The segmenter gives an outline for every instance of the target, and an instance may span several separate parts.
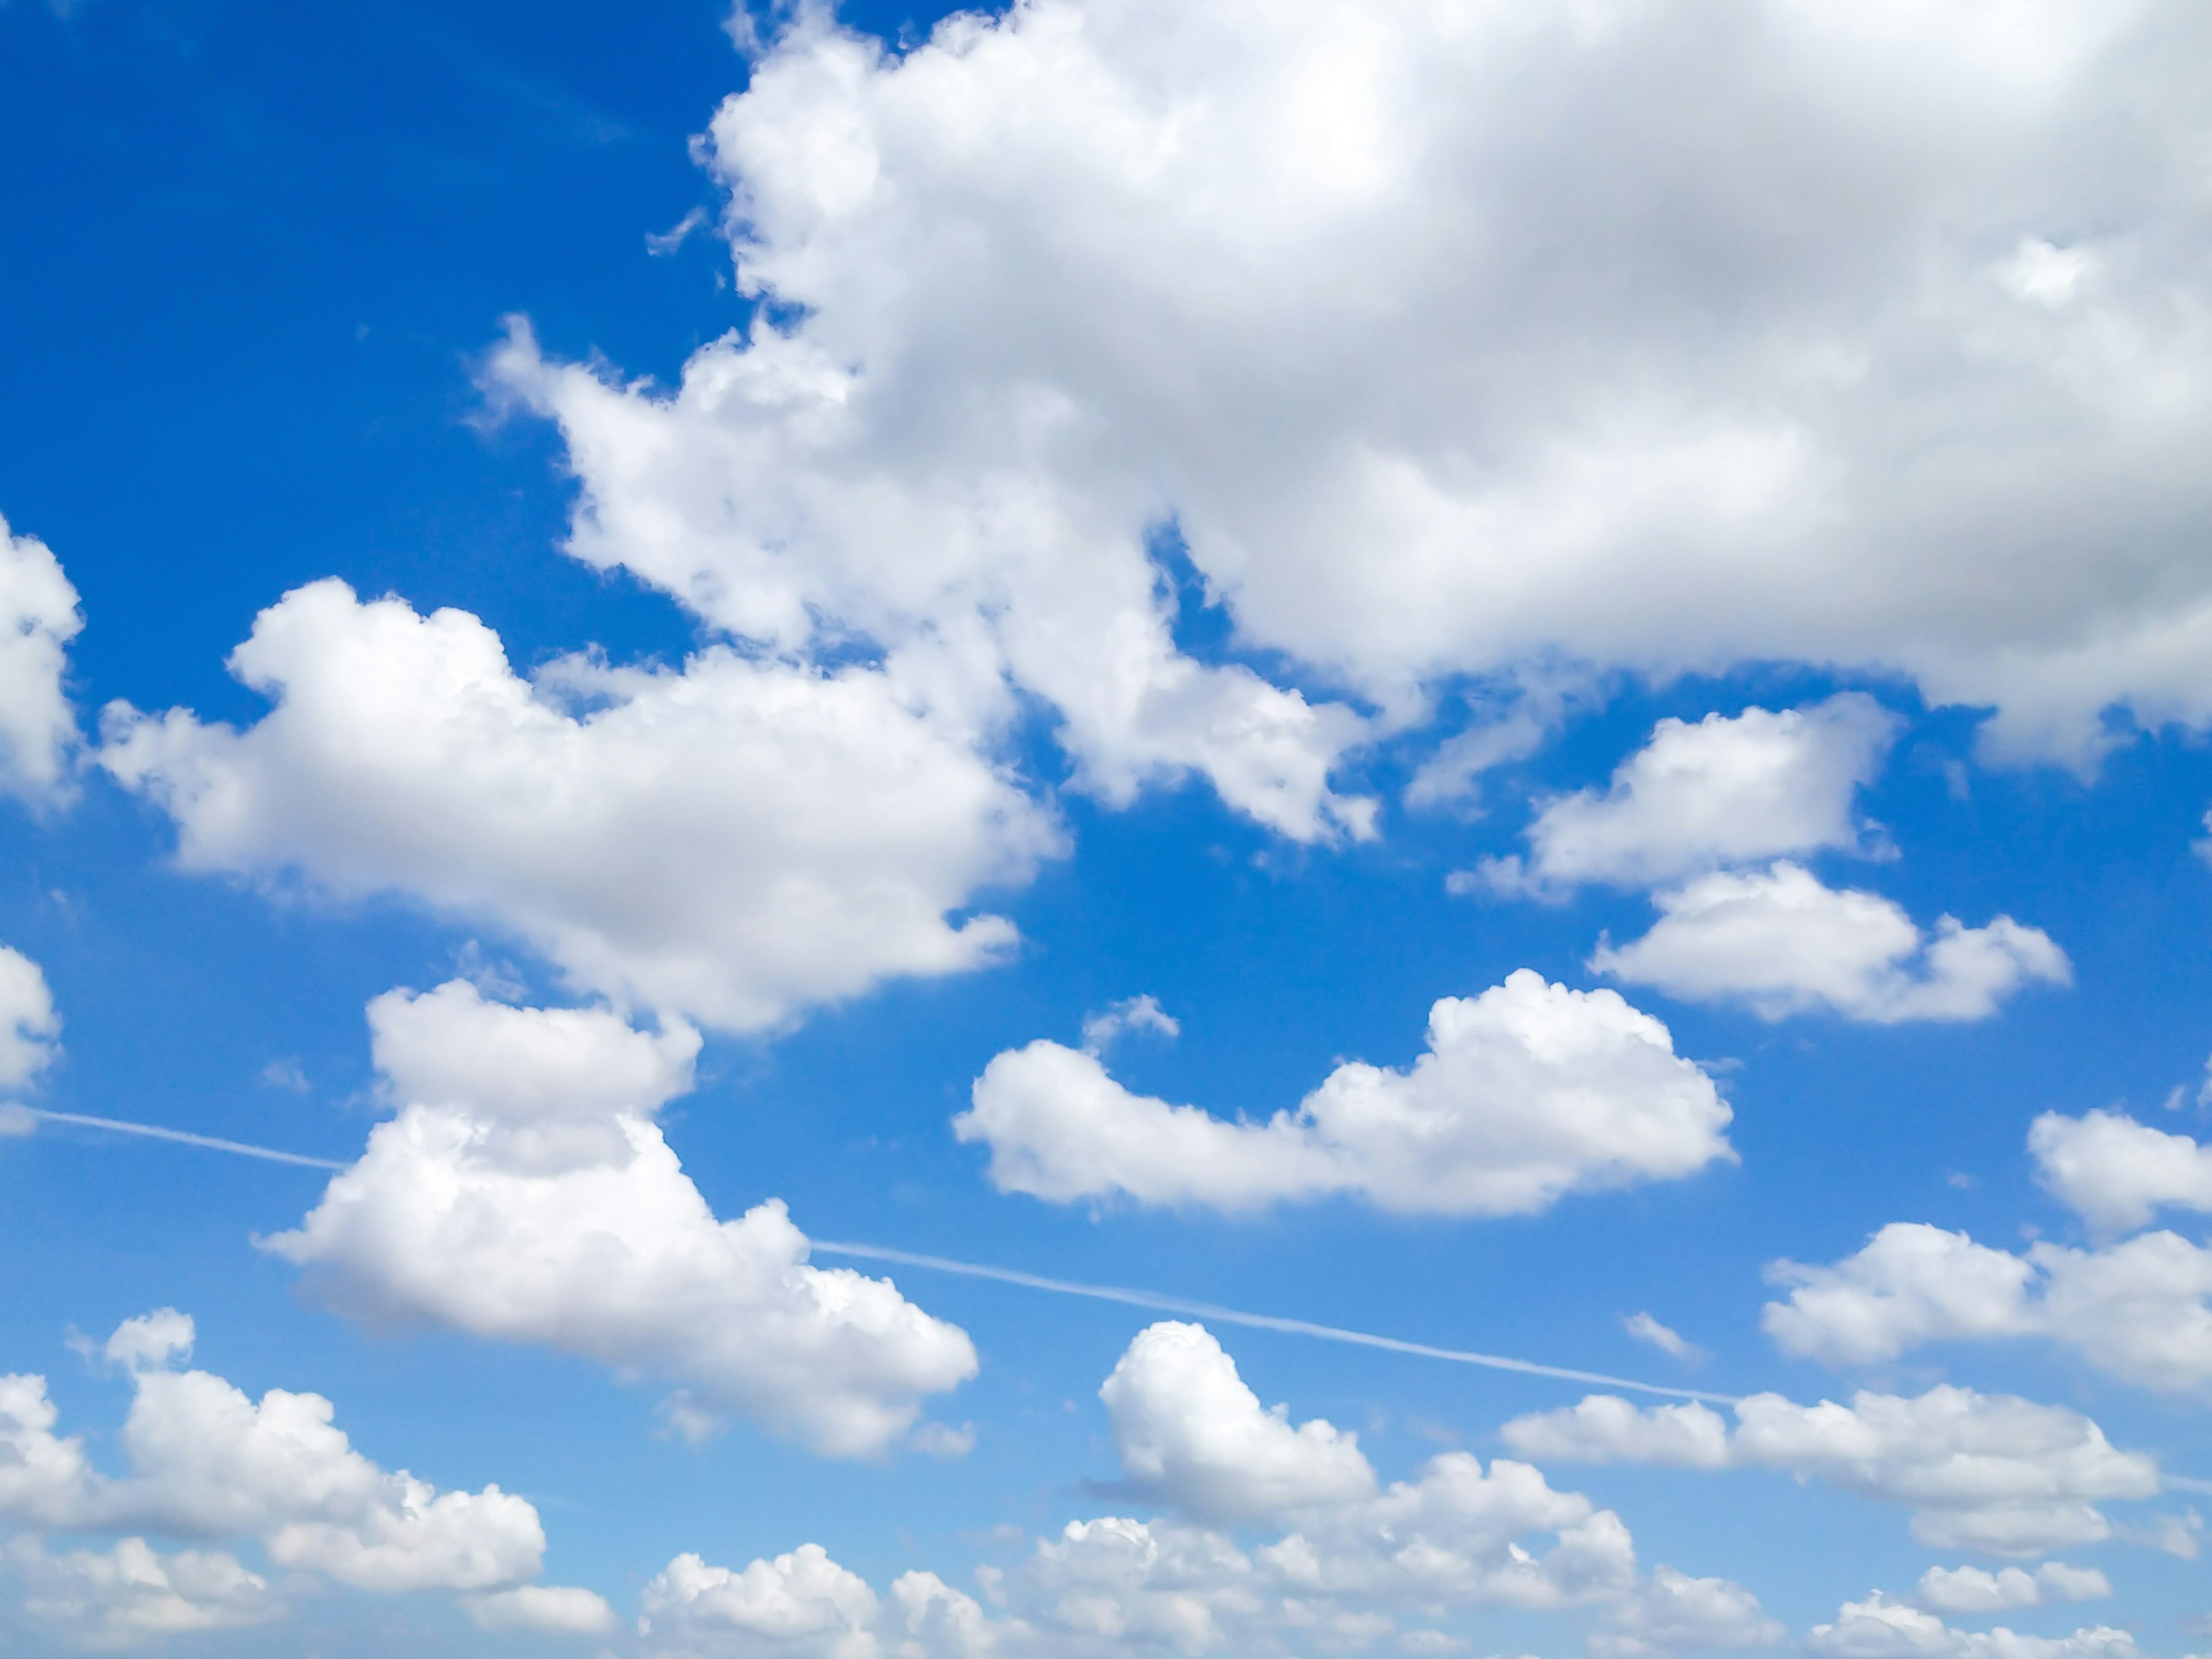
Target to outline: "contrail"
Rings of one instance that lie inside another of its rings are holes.
[[[1714,1392],[1654,1384],[1607,1375],[1520,1359],[1440,1347],[1290,1318],[1245,1312],[1141,1290],[1066,1281],[1009,1269],[970,1263],[870,1244],[811,1240],[815,1253],[890,1262],[1205,1319],[1477,1366],[1660,1395],[1735,1405],[1736,1397]]]
[[[348,1168],[343,1163],[151,1125],[36,1108],[22,1108],[34,1119],[123,1133],[289,1164],[334,1170]]]

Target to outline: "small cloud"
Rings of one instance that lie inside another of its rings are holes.
[[[311,1086],[298,1058],[287,1056],[272,1059],[263,1067],[258,1079],[264,1086],[283,1089],[296,1093],[307,1093]]]
[[[1678,1361],[1687,1364],[1696,1363],[1705,1357],[1704,1351],[1645,1311],[1640,1311],[1622,1320],[1623,1329],[1632,1337],[1659,1349]]]
[[[527,989],[509,962],[490,960],[483,951],[478,941],[472,939],[465,941],[454,955],[455,975],[473,984],[483,995],[496,1000],[517,1004],[527,996]]]
[[[1971,1190],[1978,1185],[1977,1180],[1972,1175],[1964,1172],[1954,1171],[1946,1176],[1946,1182],[1951,1188],[1960,1190]]]
[[[1164,1012],[1153,996],[1146,994],[1115,1003],[1104,1012],[1086,1017],[1081,1028],[1085,1051],[1096,1055],[1121,1035],[1134,1031],[1149,1031],[1171,1039],[1180,1036],[1180,1023]]]
[[[659,234],[648,233],[645,238],[648,253],[656,258],[670,257],[678,252],[692,234],[706,222],[707,216],[704,208],[695,207],[669,230]]]
[[[34,1133],[36,1127],[36,1116],[29,1109],[11,1102],[0,1102],[0,1139],[26,1137]]]
[[[974,1423],[965,1423],[957,1430],[940,1423],[931,1421],[920,1425],[910,1436],[909,1443],[912,1449],[924,1455],[950,1461],[964,1457],[974,1449],[977,1437]]]
[[[674,1437],[696,1448],[717,1437],[724,1427],[722,1421],[712,1413],[698,1406],[687,1390],[678,1390],[664,1400],[655,1412],[660,1421],[658,1432],[664,1437]]]

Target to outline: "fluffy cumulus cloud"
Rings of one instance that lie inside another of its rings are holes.
[[[1734,1582],[1717,1577],[1693,1577],[1662,1564],[1631,1598],[1607,1613],[1602,1628],[1591,1635],[1588,1647],[1594,1659],[1644,1659],[1673,1653],[1770,1649],[1783,1644],[1787,1635],[1780,1623],[1765,1615],[1756,1595]]]
[[[497,383],[560,422],[581,489],[572,550],[660,585],[720,626],[783,652],[860,635],[974,706],[1015,684],[1054,708],[1084,781],[1114,798],[1148,777],[1203,772],[1232,803],[1298,836],[1359,823],[1326,774],[1361,723],[1314,688],[1332,681],[1400,720],[1443,678],[1563,664],[1668,672],[1784,659],[1908,674],[1932,701],[1993,706],[1992,751],[2093,764],[2116,705],[2142,723],[2212,720],[2212,586],[2191,532],[2211,506],[2212,336],[2203,319],[2197,155],[2207,106],[2185,0],[2015,0],[1981,9],[1874,7],[1802,1],[1462,6],[1428,0],[1193,8],[1165,0],[1036,0],[994,16],[965,13],[899,52],[802,8],[712,121],[704,154],[724,185],[740,288],[777,302],[745,333],[703,346],[666,390],[549,362],[520,334],[493,363]],[[1176,653],[1147,546],[1173,533],[1245,641],[1305,666],[1309,695]]]
[[[1143,1493],[1209,1523],[1273,1516],[1291,1509],[1367,1497],[1375,1491],[1375,1474],[1352,1435],[1317,1419],[1293,1428],[1284,1407],[1268,1412],[1239,1376],[1235,1362],[1202,1326],[1168,1322],[1153,1324],[1133,1340],[1101,1389],[1125,1476]]]
[[[264,1240],[265,1248],[307,1269],[322,1296],[372,1322],[430,1322],[496,1340],[543,1344],[677,1384],[679,1420],[697,1427],[736,1411],[835,1455],[876,1455],[915,1425],[922,1396],[951,1389],[974,1374],[976,1356],[965,1334],[907,1302],[889,1281],[809,1264],[807,1242],[779,1201],[768,1200],[734,1220],[718,1220],[651,1118],[660,1103],[690,1086],[697,1036],[678,1024],[649,1035],[610,1011],[510,1008],[458,981],[427,994],[391,993],[369,1006],[374,1054],[400,1112],[374,1130],[362,1159],[337,1176],[300,1229]]]
[[[40,964],[12,948],[0,945],[0,1091],[19,1091],[33,1081],[55,1059],[61,1022]]]
[[[2020,1634],[2001,1626],[1986,1632],[1960,1632],[1931,1613],[1875,1590],[1863,1601],[1844,1603],[1834,1623],[1814,1626],[1805,1637],[1804,1647],[1820,1659],[2138,1659],[2139,1651],[2128,1632],[2108,1626],[2084,1627],[2066,1637],[2051,1638]]]
[[[2063,951],[2042,931],[2001,915],[1982,927],[1968,927],[1946,915],[1925,934],[1895,902],[1867,891],[1832,890],[1801,866],[1783,860],[1765,871],[1712,872],[1654,896],[1661,918],[1644,936],[1620,946],[1603,942],[1589,961],[1592,970],[1692,1000],[1741,1002],[1769,1021],[1820,1008],[1854,1019],[1884,1024],[1916,1020],[1969,1021],[1986,1018],[2007,998],[2030,982],[2069,983],[2072,969]]]
[[[2047,1601],[2075,1601],[2107,1598],[2112,1590],[2103,1572],[2053,1561],[2045,1563],[2032,1572],[2013,1565],[1993,1573],[1979,1567],[1929,1568],[1918,1582],[1914,1598],[1922,1607],[1943,1613],[1976,1614],[2041,1605]]]
[[[196,1334],[190,1317],[166,1309],[123,1323],[106,1343],[104,1358],[128,1371],[135,1397],[117,1440],[130,1472],[110,1476],[92,1467],[81,1437],[57,1436],[58,1414],[40,1376],[0,1376],[0,1520],[30,1531],[127,1534],[107,1551],[52,1554],[35,1535],[17,1540],[6,1559],[27,1580],[27,1611],[88,1646],[127,1646],[173,1634],[258,1622],[282,1613],[265,1581],[225,1552],[193,1549],[165,1555],[143,1541],[146,1532],[212,1541],[252,1540],[273,1565],[376,1593],[436,1590],[596,1603],[590,1592],[532,1585],[546,1542],[535,1508],[494,1485],[477,1492],[441,1491],[404,1470],[387,1471],[354,1449],[325,1397],[271,1388],[257,1402],[220,1376],[184,1368]]]
[[[1764,1310],[1763,1327],[1784,1351],[1839,1365],[1882,1361],[1929,1343],[2039,1335],[2075,1348],[2093,1365],[2132,1383],[2173,1394],[2191,1393],[2212,1384],[2212,1249],[2165,1231],[2145,1233],[2114,1244],[2087,1249],[2040,1241],[2019,1255],[1977,1243],[1968,1235],[1917,1223],[1892,1223],[1880,1230],[1861,1250],[1831,1267],[1776,1262],[1768,1273],[1790,1295]]]
[[[70,762],[78,740],[75,714],[69,702],[64,684],[68,645],[83,626],[76,593],[51,549],[34,537],[12,534],[5,520],[0,518],[0,791],[39,805],[66,798],[72,789]]]
[[[1391,1211],[1478,1216],[1543,1211],[1564,1195],[1683,1176],[1735,1155],[1723,1133],[1732,1115],[1708,1075],[1674,1052],[1667,1027],[1609,991],[1576,992],[1523,969],[1475,998],[1443,998],[1431,1011],[1428,1049],[1406,1071],[1352,1061],[1339,1066],[1297,1107],[1261,1122],[1223,1121],[1200,1109],[1133,1094],[1114,1079],[1095,1055],[1042,1040],[995,1057],[974,1085],[972,1109],[954,1120],[957,1134],[989,1147],[994,1184],[1060,1202],[1121,1193],[1141,1202],[1240,1211],[1326,1193],[1351,1192]]]
[[[1547,802],[1528,829],[1528,855],[1486,862],[1476,880],[1501,890],[1546,893],[1592,882],[1629,887],[1655,887],[1712,867],[1861,845],[1869,831],[1851,816],[1856,791],[1872,778],[1893,736],[1897,720],[1863,694],[1843,694],[1819,705],[1778,713],[1754,707],[1731,719],[1712,714],[1694,725],[1673,718],[1660,720],[1648,744],[1620,765],[1605,792],[1587,789]]]
[[[2161,1207],[2212,1212],[2212,1146],[2142,1124],[2122,1113],[2093,1109],[2077,1120],[2047,1112],[2032,1124],[2028,1143],[2042,1184],[2101,1233],[2118,1234],[2146,1228]]]
[[[1644,1635],[1656,1650],[1675,1629],[1741,1630],[1758,1606],[1734,1586],[1661,1575],[1639,1586],[1632,1540],[1618,1517],[1577,1494],[1557,1492],[1529,1465],[1447,1453],[1407,1480],[1381,1487],[1350,1436],[1320,1420],[1291,1428],[1285,1413],[1264,1412],[1213,1340],[1199,1327],[1164,1323],[1139,1334],[1103,1388],[1127,1484],[1167,1508],[1152,1520],[1112,1516],[1070,1522],[1055,1535],[1036,1540],[1015,1570],[985,1572],[989,1608],[927,1573],[908,1572],[881,1595],[813,1544],[736,1571],[681,1555],[646,1589],[647,1651],[677,1659],[790,1655],[798,1659],[1104,1659],[1136,1652],[1281,1656],[1310,1648],[1361,1651],[1395,1638],[1413,1651],[1444,1639],[1425,1627],[1455,1610],[1484,1606],[1547,1610],[1593,1603],[1613,1608],[1622,1641]],[[1266,1537],[1246,1544],[1201,1517],[1243,1522]]]
[[[612,667],[586,654],[559,659],[526,678],[514,672],[496,635],[472,616],[450,609],[423,617],[397,599],[363,602],[334,579],[298,589],[261,614],[230,666],[276,706],[246,730],[110,706],[100,761],[119,781],[156,799],[175,818],[184,867],[295,879],[337,895],[401,892],[455,917],[498,926],[542,949],[580,988],[738,1030],[771,1026],[811,1003],[855,994],[889,975],[947,974],[995,960],[1015,942],[1012,924],[988,914],[950,921],[982,888],[1020,880],[1058,845],[1058,830],[1031,799],[884,672],[857,665],[830,672],[708,648],[677,670]]]
[[[1968,1548],[2002,1556],[2033,1556],[2109,1537],[2114,1529],[2098,1503],[2150,1498],[2160,1489],[2157,1467],[2149,1457],[2114,1449],[2094,1422],[2070,1410],[1944,1385],[1911,1398],[1861,1391],[1848,1406],[1827,1401],[1807,1407],[1773,1394],[1755,1395],[1735,1405],[1735,1425],[1704,1404],[1638,1408],[1613,1395],[1593,1395],[1571,1408],[1516,1419],[1501,1431],[1506,1443],[1522,1455],[1563,1462],[1650,1463],[1693,1468],[1767,1468],[1913,1508],[1912,1534],[1929,1547]]]

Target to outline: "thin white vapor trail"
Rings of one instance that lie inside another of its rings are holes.
[[[1648,1394],[1734,1405],[1737,1397],[1715,1392],[1653,1384],[1598,1373],[1515,1358],[1441,1347],[1290,1318],[1250,1313],[1140,1290],[1061,1280],[1014,1270],[965,1262],[875,1245],[812,1240],[810,1247],[816,1253],[890,1262],[1000,1282],[1050,1292],[1114,1302],[1146,1309],[1497,1370],[1566,1380]]]
[[[343,1163],[156,1126],[36,1108],[23,1108],[32,1118],[136,1135],[289,1164],[335,1170],[349,1167]]]

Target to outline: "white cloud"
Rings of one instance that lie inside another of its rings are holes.
[[[819,1545],[809,1544],[771,1561],[757,1559],[741,1572],[709,1565],[696,1554],[679,1555],[645,1587],[641,1628],[655,1653],[728,1655],[738,1659],[754,1655],[806,1656],[806,1659],[876,1659],[880,1650],[871,1632],[879,1613],[879,1601],[865,1581],[832,1561]]]
[[[1804,1646],[1822,1659],[2137,1659],[2138,1650],[2128,1632],[2107,1626],[2086,1627],[2062,1638],[2020,1635],[2001,1626],[1985,1632],[1960,1632],[1947,1626],[1937,1616],[1875,1591],[1863,1602],[1844,1602],[1834,1624],[1816,1626],[1808,1632]]]
[[[1011,923],[989,915],[949,921],[984,886],[1022,881],[1059,843],[1048,816],[883,672],[859,666],[827,673],[709,648],[677,671],[611,668],[586,655],[558,659],[525,680],[511,670],[498,637],[471,615],[447,609],[423,617],[396,599],[363,603],[334,579],[298,589],[261,614],[230,665],[276,706],[243,732],[175,710],[156,718],[117,704],[105,713],[101,765],[173,815],[185,868],[295,878],[337,895],[409,894],[449,916],[496,924],[540,948],[580,988],[735,1030],[773,1026],[811,1004],[855,994],[890,975],[954,973],[999,959],[1016,941]]]
[[[111,1478],[91,1468],[79,1439],[60,1440],[42,1376],[0,1378],[1,1519],[41,1530],[169,1533],[210,1540],[257,1539],[271,1562],[372,1591],[498,1589],[517,1586],[535,1577],[545,1543],[540,1520],[530,1503],[497,1488],[441,1492],[404,1470],[388,1472],[362,1455],[335,1425],[332,1402],[318,1395],[270,1389],[257,1402],[219,1376],[169,1368],[191,1348],[190,1318],[166,1308],[118,1327],[105,1352],[127,1366],[135,1397],[118,1439],[131,1472]],[[58,1571],[89,1595],[102,1589],[198,1599],[193,1583],[230,1583],[227,1557],[180,1558],[182,1579],[132,1546],[107,1557],[70,1557]]]
[[[1652,887],[1714,867],[1860,844],[1867,834],[1850,811],[1857,787],[1873,780],[1899,721],[1869,696],[1844,693],[1817,705],[1778,713],[1753,707],[1733,719],[1712,714],[1694,725],[1671,717],[1659,721],[1648,744],[1618,767],[1606,792],[1588,788],[1546,804],[1528,829],[1529,857],[1492,861],[1484,867],[1492,886],[1542,894],[1593,882],[1630,887]]]
[[[1109,793],[1151,772],[1206,769],[1231,799],[1300,834],[1327,824],[1323,773],[1352,726],[1237,671],[1200,671],[1169,647],[1145,541],[1170,522],[1243,638],[1406,712],[1425,683],[1552,661],[1668,673],[1782,659],[1905,673],[1934,701],[1996,706],[1991,750],[2088,763],[2109,740],[2100,709],[2203,724],[2212,587],[2190,532],[2212,502],[2199,460],[2212,434],[2212,343],[2198,302],[2203,235],[2188,161],[2203,130],[2180,5],[2040,0],[1968,10],[1771,0],[1722,14],[1681,0],[1626,8],[1537,3],[1192,8],[1162,0],[1048,0],[990,18],[965,13],[896,52],[804,9],[712,121],[706,154],[728,191],[740,284],[793,319],[702,348],[674,391],[604,381],[512,346],[493,372],[562,425],[581,487],[573,550],[640,573],[722,626],[786,650],[854,633],[974,686],[1002,673],[1056,707],[1084,770]]]
[[[465,1598],[464,1607],[473,1624],[487,1631],[520,1630],[554,1635],[606,1635],[617,1630],[620,1624],[609,1604],[596,1593],[581,1588],[532,1584]]]
[[[650,1117],[689,1082],[697,1036],[679,1025],[649,1037],[607,1010],[515,1009],[484,1000],[472,987],[455,981],[424,995],[393,992],[370,1005],[377,1059],[404,1109],[373,1131],[362,1158],[336,1177],[300,1229],[264,1240],[264,1247],[309,1270],[321,1295],[370,1321],[428,1322],[496,1340],[540,1343],[680,1385],[690,1415],[738,1411],[834,1455],[880,1453],[914,1425],[922,1396],[951,1389],[974,1374],[976,1356],[965,1334],[908,1304],[889,1281],[807,1264],[807,1241],[776,1200],[732,1221],[717,1219]]]
[[[70,764],[78,740],[76,718],[64,690],[67,646],[82,627],[76,593],[52,551],[35,537],[12,535],[5,519],[0,519],[0,791],[38,805],[65,799],[75,789]]]
[[[1917,1583],[1914,1597],[1920,1605],[1938,1613],[1975,1614],[2042,1605],[2047,1601],[2079,1601],[2109,1598],[2112,1591],[2103,1572],[2054,1561],[2045,1563],[2033,1573],[2010,1565],[1995,1573],[1970,1565],[1955,1568],[1929,1567]]]
[[[1735,1650],[1777,1647],[1787,1639],[1784,1626],[1764,1613],[1757,1596],[1739,1584],[1720,1577],[1693,1577],[1662,1564],[1633,1596],[1607,1613],[1604,1628],[1593,1633],[1588,1644],[1594,1659],[1635,1659],[1686,1651]]]
[[[26,1086],[52,1063],[59,1050],[58,1040],[62,1024],[40,965],[12,948],[0,945],[0,1089],[18,1090]]]
[[[2032,981],[2069,984],[2072,970],[2064,952],[2041,931],[2001,915],[1984,927],[1967,928],[1948,915],[1940,918],[1931,939],[1893,902],[1868,891],[1831,890],[1802,867],[1782,860],[1763,872],[1713,872],[1654,897],[1662,917],[1644,936],[1619,948],[1603,942],[1589,961],[1592,970],[1692,1000],[1740,1000],[1769,1021],[1824,1006],[1852,1019],[1887,1024],[1911,1020],[1973,1021],[1992,1014],[2002,1000]]]
[[[1591,1395],[1573,1407],[1515,1419],[1500,1431],[1507,1445],[1524,1456],[1566,1462],[1653,1463],[1694,1468],[1767,1468],[1914,1508],[1912,1534],[1929,1547],[1970,1548],[2002,1556],[2031,1556],[2111,1536],[2113,1528],[2096,1503],[2153,1496],[2160,1490],[2156,1465],[2149,1457],[2112,1448],[2096,1423],[2068,1409],[1947,1386],[1910,1398],[1861,1391],[1848,1406],[1826,1401],[1808,1407],[1770,1393],[1738,1401],[1733,1432],[1720,1414],[1700,1404],[1638,1408],[1614,1396]]]
[[[1081,1029],[1085,1052],[1097,1054],[1121,1035],[1131,1032],[1148,1032],[1171,1039],[1180,1036],[1180,1023],[1163,1010],[1154,996],[1143,994],[1112,1004],[1105,1011],[1085,1017]]]
[[[1692,1362],[1703,1358],[1703,1351],[1646,1311],[1640,1311],[1624,1319],[1622,1322],[1624,1330],[1636,1340],[1647,1343],[1680,1361]]]
[[[1276,1518],[1290,1510],[1368,1497],[1376,1490],[1374,1473],[1358,1447],[1356,1436],[1316,1419],[1293,1428],[1282,1407],[1269,1413],[1240,1377],[1235,1363],[1203,1326],[1162,1321],[1134,1338],[1099,1391],[1108,1411],[1125,1477],[1139,1491],[1209,1523]]]
[[[125,1537],[104,1552],[81,1550],[52,1556],[34,1539],[18,1539],[0,1551],[0,1565],[20,1575],[26,1585],[22,1609],[33,1621],[60,1632],[74,1646],[99,1652],[159,1644],[173,1636],[246,1627],[282,1616],[285,1610],[264,1580],[226,1553],[194,1550],[162,1553],[137,1537]]]
[[[2170,1231],[2151,1232],[2101,1249],[2084,1250],[2045,1242],[2016,1256],[1926,1224],[1893,1223],[1880,1230],[1862,1250],[1830,1267],[1779,1261],[1768,1269],[1772,1282],[1793,1287],[1786,1301],[1767,1304],[1761,1323],[1784,1351],[1833,1364],[1870,1364],[1930,1342],[2039,1335],[2075,1348],[2094,1365],[2132,1383],[2174,1394],[2197,1390],[2212,1382],[2212,1248],[2196,1245]]]
[[[2078,1120],[2048,1112],[2034,1120],[2027,1145],[2037,1163],[2039,1182],[2099,1231],[2110,1234],[2147,1228],[2161,1206],[2212,1212],[2212,1149],[2183,1135],[2165,1133],[2139,1123],[2124,1114],[2092,1109]]]
[[[1340,1066],[1297,1108],[1261,1123],[1228,1121],[1126,1091],[1094,1057],[1043,1040],[996,1056],[975,1084],[972,1109],[953,1121],[957,1134],[991,1148],[990,1178],[998,1188],[1060,1201],[1121,1193],[1143,1202],[1244,1210],[1328,1192],[1353,1192],[1393,1212],[1491,1215],[1540,1212],[1565,1195],[1683,1176],[1735,1155],[1723,1135],[1731,1114],[1708,1076],[1674,1052],[1667,1028],[1609,991],[1577,992],[1522,969],[1474,999],[1443,998],[1431,1010],[1428,1050],[1404,1072],[1354,1061]]]

